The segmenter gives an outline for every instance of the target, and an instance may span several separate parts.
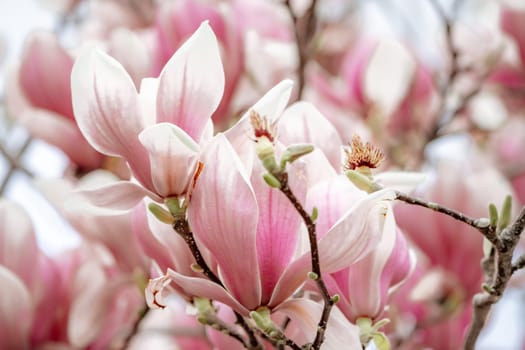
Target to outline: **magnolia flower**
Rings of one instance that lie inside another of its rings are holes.
[[[75,63],[71,77],[73,105],[76,119],[82,133],[94,148],[104,154],[122,157],[127,161],[135,178],[140,185],[133,182],[124,182],[85,192],[94,202],[102,206],[110,205],[116,208],[130,208],[146,195],[157,201],[173,196],[184,195],[187,191],[197,167],[199,145],[207,140],[212,129],[210,117],[219,104],[223,92],[224,78],[217,41],[208,23],[204,22],[188,40],[170,59],[157,79],[144,79],[138,94],[130,77],[118,62],[98,50],[86,52],[80,55]]]
[[[168,268],[162,288],[172,281],[187,293],[220,301],[244,315],[260,306],[276,307],[289,297],[301,286],[311,268],[309,251],[296,255],[301,220],[295,209],[284,195],[269,187],[262,179],[264,169],[259,162],[253,163],[252,175],[248,175],[239,158],[225,137],[219,133],[203,152],[202,161],[204,165],[188,205],[188,218],[196,239],[211,252],[216,262],[218,275],[224,288],[205,278],[188,277]],[[367,253],[386,227],[391,214],[385,206],[385,199],[391,198],[391,192],[382,190],[359,201],[338,220],[319,241],[319,251],[322,270],[328,273],[343,268]],[[299,199],[304,198],[306,189],[305,181],[300,177],[301,167],[290,169],[290,184]],[[158,290],[150,290],[150,305],[154,304]]]
[[[89,170],[101,167],[104,159],[103,155],[93,149],[81,134],[74,119],[73,108],[71,101],[71,88],[70,77],[73,64],[73,59],[70,55],[60,44],[57,39],[52,33],[44,32],[33,33],[28,39],[22,57],[19,69],[11,73],[7,88],[6,104],[9,111],[32,135],[45,141],[61,149],[76,165],[84,170]]]
[[[202,21],[207,20],[216,35],[220,45],[225,76],[225,85],[222,100],[213,115],[214,122],[224,126],[228,123],[233,114],[230,109],[232,100],[237,89],[238,82],[244,70],[244,58],[243,37],[244,33],[239,23],[243,18],[235,15],[231,4],[216,4],[190,0],[184,0],[171,3],[166,3],[160,7],[154,29],[155,37],[154,64],[154,74],[158,73],[176,50],[199,26]]]

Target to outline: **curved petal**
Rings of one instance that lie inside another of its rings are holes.
[[[243,115],[239,121],[232,127],[225,132],[228,139],[241,158],[242,162],[250,174],[253,164],[255,152],[246,152],[253,147],[249,144],[253,142],[253,130],[250,121],[250,114],[252,110],[256,111],[259,115],[267,117],[270,122],[274,122],[280,117],[288,102],[293,88],[293,82],[290,80],[283,80],[271,89]]]
[[[73,64],[73,59],[60,44],[55,36],[49,32],[35,32],[29,39],[23,55],[20,70],[20,82],[25,94],[33,106],[51,111],[60,115],[70,120],[74,120],[73,109],[71,102],[71,84],[70,77]]]
[[[87,204],[91,204],[92,206],[104,208],[117,211],[126,211],[131,209],[146,196],[153,197],[151,198],[161,203],[161,198],[132,182],[125,181],[122,181],[106,185],[91,189],[80,189],[74,192],[85,199],[88,203],[81,203],[81,199],[77,198],[79,201],[78,205]]]
[[[220,302],[229,306],[233,309],[245,316],[248,315],[248,309],[237,301],[237,298],[234,297],[223,288],[217,284],[205,278],[191,277],[184,276],[168,268],[168,272],[167,276],[176,284],[180,287],[189,295],[204,297]]]
[[[40,253],[37,244],[30,218],[20,206],[6,200],[0,200],[0,264],[8,268],[21,278],[29,288],[32,286]]]
[[[28,290],[22,281],[11,271],[0,264],[0,284],[2,287],[2,296],[0,299],[0,348],[5,349],[29,349],[29,334],[32,321],[32,301]]]
[[[81,167],[88,169],[92,169],[99,168],[102,162],[103,155],[98,152],[86,141],[75,123],[60,116],[52,112],[41,109],[29,109],[19,115],[19,120],[22,125],[28,129],[29,133],[35,137],[43,140],[48,143],[57,147],[68,156],[71,161]]]
[[[262,304],[268,303],[276,283],[290,261],[295,251],[301,222],[301,218],[291,202],[279,191],[267,185],[262,176],[266,171],[260,162],[255,162],[252,177],[252,183],[259,206],[259,217],[257,229],[257,249],[262,289]],[[293,187],[294,193],[300,202],[303,202],[306,192],[306,181],[293,181]],[[290,181],[298,179],[298,174],[300,170],[295,162],[289,169]]]
[[[168,62],[161,73],[157,98],[157,122],[170,122],[178,126],[199,143],[205,125],[219,104],[224,90],[224,74],[217,40],[208,23],[204,21],[197,31],[182,45]]]
[[[147,154],[138,139],[138,135],[145,126],[143,121],[137,92],[133,82],[128,74],[118,62],[99,50],[92,50],[83,53],[78,57],[73,67],[71,78],[73,106],[76,120],[81,132],[91,145],[101,153],[126,158],[139,181],[149,188],[151,184],[150,171]]]
[[[308,102],[301,101],[293,104],[284,111],[279,127],[279,139],[283,144],[287,145],[295,143],[312,143],[316,148],[320,148],[329,160],[331,165],[336,169],[340,169],[342,161],[341,160],[342,142],[338,132],[335,128],[321,113],[315,106]]]
[[[322,304],[306,299],[302,298],[300,299],[290,299],[279,306],[275,311],[285,313],[291,319],[290,327],[299,330],[307,342],[312,342],[317,332],[318,324],[323,308]],[[361,343],[359,337],[359,328],[348,321],[338,308],[334,306],[331,312],[326,329],[325,338],[322,347],[324,349],[336,350],[345,349],[355,350],[362,349]]]
[[[221,271],[221,276],[227,289],[246,307],[251,309],[259,305],[261,290],[257,260],[256,241],[256,233],[258,214],[257,204],[253,191],[237,156],[225,136],[219,133],[205,149],[202,158],[204,165],[202,172],[198,178],[188,209],[188,217],[195,236],[209,249],[216,259]]]
[[[372,194],[364,198],[358,202],[339,220],[333,226],[323,238],[319,241],[318,246],[322,270],[327,273],[333,272],[341,269],[347,266],[361,258],[370,251],[380,238],[385,228],[390,229],[393,224],[395,226],[392,209],[387,200],[392,200],[395,196],[394,191],[383,190]]]
[[[168,123],[160,123],[147,128],[139,134],[139,139],[149,153],[151,168],[151,174],[155,192],[163,198],[180,195],[186,192],[196,170],[199,147],[182,129],[175,125]]]

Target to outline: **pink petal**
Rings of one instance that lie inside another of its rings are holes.
[[[303,335],[306,342],[313,342],[316,334],[319,320],[324,306],[311,300],[302,298],[300,299],[291,299],[283,303],[274,311],[286,314],[291,320],[290,327],[299,330]],[[362,349],[359,337],[359,328],[348,321],[336,306],[332,309],[326,330],[325,339],[321,349],[331,349],[335,350],[346,349]]]
[[[250,173],[253,165],[254,157],[254,151],[247,151],[253,149],[253,129],[251,125],[249,116],[252,110],[257,112],[262,116],[266,116],[272,122],[277,121],[283,112],[287,104],[291,94],[294,83],[290,80],[283,80],[271,89],[256,103],[246,112],[236,124],[225,132],[228,139],[241,158],[242,162]]]
[[[138,140],[138,135],[145,126],[136,90],[133,81],[121,65],[111,57],[97,50],[81,53],[74,65],[71,77],[73,105],[77,123],[82,133],[91,145],[100,152],[109,155],[120,156],[126,159],[138,180],[147,187],[151,189],[150,168],[147,153]]]
[[[4,200],[0,202],[0,264],[14,272],[30,289],[33,285],[33,279],[36,275],[36,268],[40,253],[36,241],[31,221],[29,217],[23,209],[18,205],[8,201]]]
[[[74,120],[73,113],[73,108],[71,102],[71,86],[70,77],[73,64],[73,60],[70,56],[60,44],[57,39],[52,33],[44,32],[37,32],[30,37],[23,55],[20,70],[20,83],[27,97],[35,107],[48,110],[58,114],[70,120]]]
[[[0,284],[2,287],[2,296],[0,299],[0,348],[5,349],[29,349],[29,336],[32,320],[32,301],[28,290],[22,281],[11,271],[0,264]]]
[[[368,316],[372,318],[379,317],[382,313],[385,306],[388,301],[388,291],[390,287],[400,282],[407,276],[411,269],[411,261],[407,244],[403,236],[392,222],[395,220],[389,220],[390,224],[385,224],[385,229],[381,240],[376,248],[364,258],[349,267],[346,271],[349,289],[348,297],[351,301],[355,316]]]
[[[151,168],[151,173],[153,184],[157,194],[164,198],[185,194],[196,170],[197,164],[197,158],[199,147],[182,129],[175,125],[168,123],[161,123],[149,127],[139,134],[139,139],[149,153]]]
[[[262,176],[266,171],[260,162],[255,162],[252,177],[252,183],[259,206],[259,219],[257,229],[257,249],[262,287],[262,304],[268,303],[276,283],[284,270],[289,263],[295,251],[301,222],[301,218],[292,204],[281,192],[267,185]],[[306,192],[306,181],[294,181],[293,190],[299,201],[303,202]],[[295,165],[289,169],[290,181],[298,179],[298,169]]]
[[[188,209],[188,215],[190,223],[195,235],[210,251],[215,257],[220,268],[220,272],[227,288],[245,307],[252,309],[260,304],[260,291],[259,271],[257,262],[256,235],[258,212],[257,204],[253,191],[241,165],[240,161],[225,136],[219,133],[205,149],[202,158],[204,168],[198,179]]]
[[[238,298],[233,297],[229,292],[215,283],[205,278],[191,277],[184,276],[170,269],[168,271],[168,276],[189,295],[204,297],[220,302],[229,306],[238,312],[246,316],[249,312],[247,308],[239,303]]]
[[[100,168],[103,155],[96,151],[84,138],[74,121],[67,120],[59,115],[52,112],[40,109],[30,109],[19,115],[19,119],[22,125],[26,127],[31,135],[57,147],[69,157],[71,161],[81,167],[88,169]]]
[[[391,229],[391,226],[395,224],[391,207],[387,201],[394,199],[394,191],[382,190],[369,195],[358,202],[337,222],[319,242],[318,246],[322,270],[327,273],[339,270],[347,266],[356,261],[368,253],[374,246],[380,238],[384,230]]]
[[[321,149],[329,160],[332,166],[336,169],[341,168],[341,160],[342,142],[338,132],[332,124],[309,102],[297,102],[291,106],[283,113],[279,128],[279,139],[283,144],[288,145],[295,143],[311,143],[317,148]]]
[[[106,185],[91,189],[80,189],[75,192],[84,197],[88,203],[94,206],[119,211],[126,211],[131,209],[146,196],[150,196],[157,201],[161,202],[161,198],[132,182],[125,181],[122,181]]]
[[[157,100],[157,122],[170,122],[179,126],[192,138],[199,142],[205,125],[219,104],[224,90],[224,75],[217,40],[208,23],[204,21],[197,31],[182,45],[168,62],[161,73]]]

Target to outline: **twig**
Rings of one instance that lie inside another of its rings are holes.
[[[498,229],[487,220],[471,218],[461,213],[438,204],[411,197],[398,191],[395,198],[409,204],[421,206],[444,214],[477,229],[492,245],[490,252],[482,261],[482,265],[485,276],[485,282],[482,287],[483,291],[475,295],[473,299],[473,311],[472,322],[467,333],[464,346],[464,350],[474,350],[476,342],[486,322],[492,306],[500,300],[513,273],[519,269],[525,267],[525,255],[520,256],[514,264],[512,263],[513,255],[525,226],[525,206],[513,224],[503,229]]]
[[[317,24],[316,9],[317,0],[312,0],[310,5],[303,16],[304,17],[299,18],[296,16],[291,5],[290,0],[285,0],[284,3],[291,18],[293,23],[295,40],[296,42],[296,48],[299,61],[297,69],[297,77],[298,81],[297,92],[297,100],[301,99],[303,94],[305,83],[305,72],[306,66],[311,54],[311,43],[315,33]]]
[[[282,173],[278,175],[278,179],[281,185],[280,190],[290,201],[305,223],[307,228],[309,238],[311,258],[312,270],[316,277],[315,281],[324,301],[324,305],[321,317],[318,324],[316,336],[312,344],[311,348],[316,350],[320,348],[323,342],[326,329],[330,313],[334,303],[323,280],[320,265],[319,254],[317,244],[316,225],[310,216],[305,210],[288,185],[288,173]]]
[[[125,338],[121,349],[123,350],[127,349],[130,344],[132,339],[138,332],[141,323],[147,315],[149,313],[150,309],[150,308],[146,306],[140,310],[137,319],[136,319],[130,332]]]
[[[208,279],[224,288],[224,286],[222,282],[210,268],[204,259],[197,245],[192,232],[191,232],[188,221],[183,216],[175,220],[173,224],[173,228],[185,241],[200,268],[202,269],[203,273]],[[237,312],[235,312],[236,322],[241,325],[248,335],[251,348],[258,349],[261,347],[257,338],[256,338],[252,328],[248,325],[242,316]],[[240,340],[244,347],[249,348],[242,338],[241,339],[234,337],[239,340]]]
[[[500,233],[498,243],[495,247],[496,253],[494,261],[495,273],[490,284],[485,284],[483,287],[484,291],[475,295],[473,301],[473,321],[469,328],[464,347],[465,350],[474,350],[476,341],[484,326],[492,306],[500,300],[512,275],[516,270],[516,265],[512,263],[513,254],[522,233],[525,227],[525,207],[524,207],[513,224],[509,226]]]
[[[413,197],[403,193],[396,191],[396,199],[412,205],[421,206],[446,215],[464,223],[480,231],[486,239],[493,244],[497,244],[497,239],[494,227],[490,226],[486,220],[474,219],[462,213],[436,203]]]
[[[11,178],[17,169],[25,174],[30,177],[34,177],[34,174],[23,166],[21,163],[21,157],[22,157],[32,141],[29,137],[24,143],[20,149],[13,155],[8,151],[2,143],[0,143],[0,152],[5,158],[9,163],[9,168],[7,172],[0,185],[0,194],[4,193]]]

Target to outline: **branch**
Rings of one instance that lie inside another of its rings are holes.
[[[475,295],[473,299],[473,311],[472,322],[468,331],[464,346],[464,350],[474,350],[476,341],[485,325],[492,306],[500,300],[513,273],[519,269],[525,267],[525,254],[519,257],[516,262],[512,263],[513,255],[525,226],[525,206],[521,211],[517,218],[512,224],[503,229],[498,229],[486,220],[471,218],[461,213],[438,204],[409,196],[400,192],[396,192],[396,198],[409,204],[421,206],[446,215],[477,229],[492,245],[489,254],[483,258],[482,265],[485,276],[485,282],[482,287],[483,291]]]
[[[306,225],[308,232],[310,246],[312,270],[316,277],[315,281],[324,301],[324,305],[321,317],[318,324],[317,333],[311,348],[316,350],[320,348],[323,342],[326,329],[330,313],[334,303],[323,280],[320,265],[318,248],[317,244],[316,225],[300,203],[288,185],[288,173],[281,173],[277,177],[281,185],[279,189],[290,201],[300,215]]]
[[[446,215],[464,223],[480,231],[486,239],[493,244],[497,244],[497,239],[495,231],[495,227],[491,226],[486,220],[480,219],[474,219],[462,213],[436,203],[428,201],[418,198],[409,196],[409,195],[396,191],[396,199],[412,205],[421,206]]]
[[[128,348],[130,344],[133,337],[138,333],[141,322],[143,321],[151,309],[146,306],[139,311],[137,319],[136,319],[130,332],[125,338],[121,349],[124,350]]]
[[[284,3],[291,18],[293,23],[294,33],[297,53],[299,61],[297,69],[298,89],[297,100],[301,99],[303,94],[305,83],[305,69],[311,53],[311,43],[315,33],[317,24],[317,19],[315,11],[317,2],[317,0],[312,0],[310,5],[303,16],[304,17],[299,18],[294,14],[293,9],[289,0],[285,0]]]
[[[188,221],[183,217],[176,217],[172,228],[184,239],[197,263],[202,270],[203,273],[208,279],[224,288],[224,285],[214,272],[209,267],[201,253],[197,245],[192,232],[191,232]],[[236,322],[241,325],[248,335],[251,348],[256,349],[262,348],[252,329],[246,322],[240,313],[235,312]],[[242,342],[246,349],[247,347],[243,339]],[[236,336],[235,338],[239,340]]]
[[[28,138],[21,147],[14,155],[10,153],[4,145],[0,142],[0,152],[5,158],[9,162],[9,167],[8,171],[2,181],[0,185],[0,194],[4,193],[11,178],[15,171],[19,170],[25,174],[30,177],[34,177],[34,174],[23,166],[21,163],[21,159],[27,149],[31,143],[33,139]]]
[[[517,265],[512,263],[512,257],[521,235],[525,227],[525,207],[524,207],[513,224],[505,229],[500,233],[498,243],[495,247],[497,253],[495,257],[495,274],[490,284],[485,284],[483,287],[484,291],[474,296],[473,303],[473,321],[469,328],[464,347],[465,350],[474,350],[476,341],[485,324],[492,306],[500,300],[512,275],[516,270]],[[518,262],[522,259],[519,257]]]

